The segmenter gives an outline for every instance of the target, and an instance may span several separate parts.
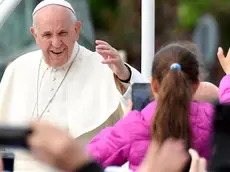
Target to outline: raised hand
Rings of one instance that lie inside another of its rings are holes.
[[[96,52],[97,52],[105,59],[101,62],[104,64],[107,64],[111,69],[116,76],[120,79],[122,80],[126,80],[129,78],[130,74],[129,70],[127,68],[124,64],[124,63],[121,58],[119,52],[109,44],[107,42],[100,40],[96,40]]]
[[[220,63],[223,69],[226,74],[230,74],[230,49],[229,49],[226,57],[224,54],[224,52],[222,48],[220,46],[218,49],[217,55]]]

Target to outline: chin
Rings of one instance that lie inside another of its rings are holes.
[[[67,61],[63,62],[58,62],[52,63],[52,67],[56,68],[54,67],[60,67],[68,62],[65,62]]]
[[[54,67],[59,67],[67,63],[68,61],[69,60],[64,57],[58,57],[60,58],[56,58],[51,61],[51,66]],[[63,60],[64,59],[66,60]]]

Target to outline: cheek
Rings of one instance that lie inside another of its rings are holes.
[[[38,42],[39,46],[41,49],[41,50],[46,51],[47,51],[51,43],[50,41],[46,40],[39,39],[37,42]]]
[[[68,49],[72,49],[74,47],[75,41],[73,38],[70,37],[66,39],[63,39],[63,43],[65,44],[66,47],[67,45]]]

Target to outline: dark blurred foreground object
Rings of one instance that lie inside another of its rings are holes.
[[[16,148],[29,149],[28,145],[27,144],[27,138],[31,133],[32,132],[30,128],[25,126],[16,126],[0,125],[0,147],[5,148]]]
[[[187,163],[186,164],[184,170],[183,168],[183,172],[190,172],[190,169],[192,161],[191,155],[189,155],[189,158]]]
[[[74,171],[75,172],[104,172],[104,169],[99,166],[101,165],[99,165],[95,162],[91,161],[93,162],[90,162],[79,168]]]
[[[216,106],[214,123],[213,146],[213,151],[209,169],[210,172],[221,172],[230,171],[230,104],[217,104]]]
[[[6,151],[2,151],[1,153],[0,151],[0,156],[2,157],[3,167],[3,172],[13,172],[14,170],[14,161],[15,155],[11,152]]]

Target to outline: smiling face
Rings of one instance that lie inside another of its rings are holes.
[[[43,57],[46,63],[51,67],[58,67],[63,65],[68,62],[72,54],[75,42],[79,39],[79,34],[81,26],[81,23],[76,20],[73,13],[69,9],[62,6],[54,5],[49,5],[37,11],[33,18],[34,25],[31,29],[31,32],[34,37],[36,42],[39,46],[43,53]]]

